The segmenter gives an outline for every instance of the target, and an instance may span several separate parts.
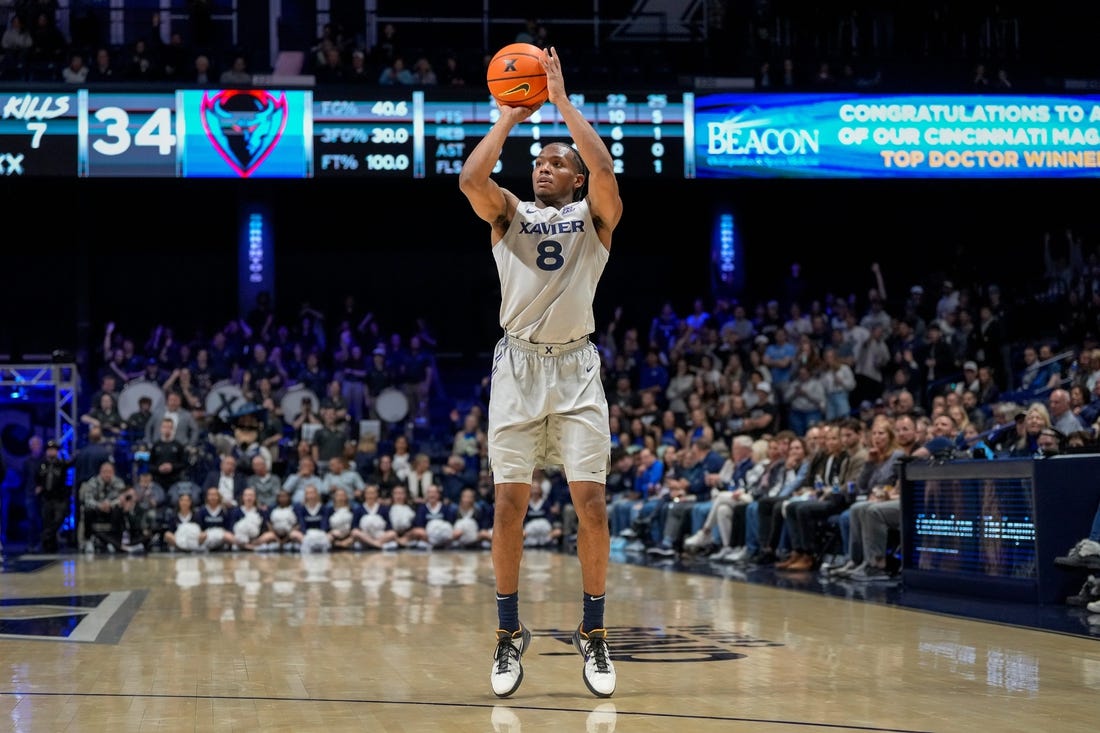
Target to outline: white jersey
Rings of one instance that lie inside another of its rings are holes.
[[[492,247],[501,285],[500,325],[508,335],[531,343],[548,344],[563,344],[586,336],[596,330],[592,306],[597,285],[608,260],[609,252],[597,235],[587,200],[571,203],[559,210],[549,206],[541,208],[533,202],[520,202],[510,225],[502,239]]]

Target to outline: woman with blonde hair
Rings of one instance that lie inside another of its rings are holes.
[[[1038,439],[1043,429],[1053,427],[1049,411],[1045,404],[1041,402],[1033,402],[1027,408],[1023,423],[1023,431],[1009,452],[1009,457],[1028,457],[1036,455],[1039,451]]]
[[[848,562],[843,566],[829,573],[833,577],[853,577],[857,571],[864,571],[858,579],[865,580],[878,573],[866,573],[863,524],[867,513],[876,502],[898,501],[898,463],[907,453],[897,445],[893,420],[885,416],[878,416],[873,420],[870,430],[868,457],[862,472],[856,482],[856,495],[859,499],[841,515],[842,519],[846,515],[849,523],[848,536]]]

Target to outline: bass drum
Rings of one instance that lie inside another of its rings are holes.
[[[152,401],[151,409],[154,413],[165,404],[165,395],[163,389],[153,381],[141,379],[128,382],[119,394],[118,403],[118,411],[123,420],[129,420],[131,416],[139,411],[139,402],[142,397],[149,397]]]
[[[409,404],[406,396],[400,389],[389,387],[380,392],[374,403],[375,409],[379,417],[385,422],[394,423],[402,421],[408,415]]]
[[[213,385],[205,400],[205,409],[208,417],[228,423],[236,412],[244,407],[246,400],[243,392],[240,387],[227,380],[222,380]]]
[[[299,384],[287,390],[281,400],[280,405],[284,422],[288,424],[294,421],[302,411],[302,404],[304,400],[309,399],[314,414],[319,414],[320,402],[316,394],[311,390]]]

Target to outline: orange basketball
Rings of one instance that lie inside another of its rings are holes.
[[[546,74],[541,64],[543,51],[535,45],[524,43],[512,43],[500,49],[492,58],[486,71],[486,82],[491,95],[501,104],[512,106],[534,107],[546,101],[548,97]]]

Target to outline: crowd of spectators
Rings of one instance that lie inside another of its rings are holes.
[[[564,18],[530,18],[516,28],[494,27],[494,42],[483,39],[479,24],[381,23],[376,38],[368,38],[365,27],[350,28],[333,19],[320,25],[320,35],[306,46],[282,49],[302,53],[301,73],[314,76],[318,84],[406,85],[451,87],[479,84],[493,49],[511,41],[563,47],[569,75],[583,74],[590,84],[674,84],[697,75],[754,77],[759,90],[770,91],[902,89],[951,91],[1004,92],[1041,88],[1045,81],[1035,69],[1053,63],[1032,16],[998,9],[989,12],[969,11],[963,4],[941,3],[934,12],[922,13],[887,6],[859,8],[842,3],[808,12],[763,2],[750,13],[717,4],[707,17],[692,20],[704,42],[622,45],[608,39],[594,45],[590,28]],[[55,81],[77,84],[113,82],[165,82],[184,85],[247,85],[254,73],[269,74],[273,66],[266,49],[248,49],[228,33],[217,33],[210,2],[195,1],[168,29],[159,11],[125,7],[127,38],[119,44],[106,43],[106,21],[93,9],[59,10],[54,2],[22,2],[0,11],[5,28],[0,48],[0,80]],[[624,19],[604,17],[602,27],[611,29]],[[458,36],[471,31],[472,41],[460,42]]]
[[[831,525],[842,562],[832,571],[881,577],[888,534],[898,529],[897,460],[1026,457],[1096,450],[1100,410],[1100,254],[1069,229],[1060,237],[1044,236],[1042,298],[1063,317],[1038,337],[1021,340],[1030,304],[1004,300],[996,283],[943,281],[934,295],[918,283],[889,298],[882,270],[872,263],[867,294],[814,298],[815,282],[755,304],[728,297],[699,297],[680,313],[672,302],[656,303],[653,317],[631,324],[619,307],[593,337],[601,351],[613,449],[607,492],[611,530],[631,547],[659,556],[698,552],[717,562],[789,563],[797,571],[821,564],[821,530]],[[141,339],[106,323],[99,358],[88,366],[77,452],[72,458],[85,549],[179,547],[173,526],[193,508],[197,516],[215,515],[225,532],[210,545],[251,549],[482,546],[491,534],[492,484],[484,440],[488,376],[461,386],[457,400],[440,391],[432,330],[421,318],[412,334],[389,333],[349,295],[328,315],[305,303],[291,319],[277,315],[263,295],[251,312],[203,335],[181,338],[163,324]],[[551,469],[535,477],[530,544],[569,548],[576,526],[564,475]],[[43,547],[57,547],[57,487],[32,476],[25,490],[44,522]],[[388,508],[395,503],[410,506],[404,531],[384,523],[366,535],[365,504]],[[386,390],[404,396],[409,419],[380,420],[377,400]],[[254,503],[262,521],[237,541],[238,507]],[[295,526],[275,530],[270,514],[280,507],[294,515]],[[119,399],[133,388],[142,394],[136,405],[123,415]],[[476,528],[456,529],[458,509],[476,515]],[[308,529],[321,530],[329,541],[303,542]],[[345,505],[336,534],[327,515]]]

